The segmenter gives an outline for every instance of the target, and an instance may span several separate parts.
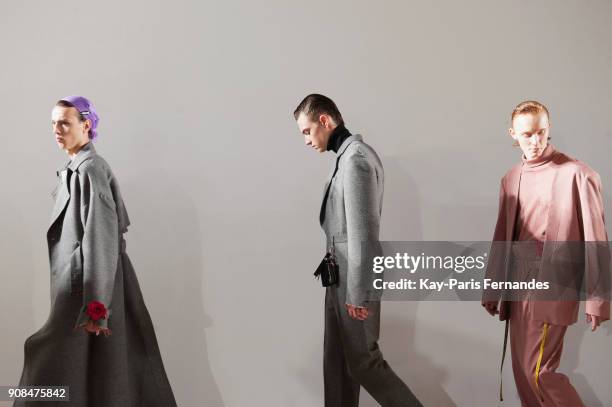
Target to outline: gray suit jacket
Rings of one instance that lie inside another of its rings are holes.
[[[329,180],[326,185],[320,215],[320,223],[326,235],[328,249],[333,243],[340,268],[340,288],[346,291],[346,303],[363,306],[369,301],[379,300],[381,293],[373,288],[372,257],[381,254],[379,234],[384,184],[384,172],[381,160],[373,149],[364,142],[362,135],[353,135],[344,141],[338,151],[336,161]]]

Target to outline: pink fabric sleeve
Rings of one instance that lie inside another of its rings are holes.
[[[609,299],[610,287],[610,254],[604,216],[600,178],[597,173],[582,173],[577,176],[580,206],[580,214],[582,222],[585,245],[585,285],[587,292],[586,313],[600,317],[604,320],[610,320],[610,303]]]

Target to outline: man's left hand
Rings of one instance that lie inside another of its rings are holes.
[[[360,320],[362,321],[368,318],[370,314],[369,308],[365,307],[361,307],[350,304],[345,304],[345,305],[350,316],[354,319]]]
[[[111,333],[110,329],[104,329],[100,327],[94,322],[90,320],[83,327],[86,332],[95,334],[97,336],[101,335],[99,334],[101,333],[105,335],[103,336],[109,337]]]
[[[601,317],[594,315],[590,314],[586,314],[586,321],[591,324],[591,331],[594,331],[598,328],[601,323]]]

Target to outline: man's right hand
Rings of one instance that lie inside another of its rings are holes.
[[[484,301],[482,304],[485,308],[488,313],[492,316],[499,314],[498,305],[498,301]]]

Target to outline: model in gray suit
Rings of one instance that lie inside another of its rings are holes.
[[[324,195],[320,213],[320,222],[326,236],[327,247],[334,245],[339,269],[339,284],[326,288],[325,307],[324,363],[325,407],[354,407],[359,405],[360,384],[384,407],[408,407],[421,406],[420,402],[403,382],[392,370],[384,359],[377,343],[380,329],[380,308],[379,294],[372,287],[373,276],[370,258],[380,253],[379,232],[383,195],[384,173],[381,161],[374,150],[364,142],[362,136],[351,134],[344,125],[341,114],[332,100],[323,95],[311,94],[302,101],[294,112],[295,119],[307,145],[321,152],[334,151],[337,155],[328,181],[324,189]]]
[[[108,164],[96,151],[91,140],[95,139],[98,117],[90,101],[78,95],[59,100],[51,115],[57,145],[72,158],[58,173],[58,183],[53,195],[55,202],[47,235],[50,261],[51,286],[51,307],[48,319],[42,328],[25,341],[24,367],[19,386],[69,386],[70,403],[45,401],[44,406],[105,407],[176,407],[176,403],[164,369],[153,326],[142,296],[134,270],[126,252],[126,245],[123,235],[127,230],[129,219],[119,189],[117,181]],[[17,400],[15,406],[31,405],[29,401]]]

